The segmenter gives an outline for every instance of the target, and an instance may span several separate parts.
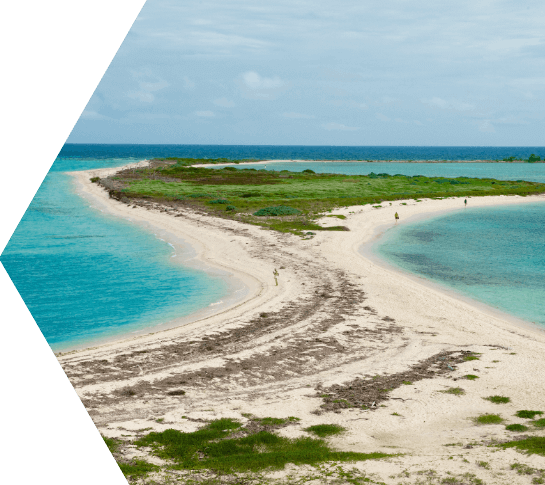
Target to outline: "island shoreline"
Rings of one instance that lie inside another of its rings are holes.
[[[58,356],[59,361],[102,435],[115,439],[136,439],[149,430],[160,432],[170,429],[192,432],[211,420],[227,417],[244,421],[250,416],[296,417],[300,421],[280,433],[287,437],[307,436],[304,427],[326,423],[341,425],[347,433],[330,441],[340,451],[400,453],[386,460],[359,462],[353,465],[384,480],[405,470],[419,471],[431,459],[439,471],[449,470],[450,443],[460,443],[459,455],[471,459],[454,465],[468,473],[481,473],[477,462],[491,459],[487,447],[476,447],[475,443],[502,442],[510,436],[502,424],[483,428],[475,425],[475,416],[500,412],[509,423],[518,409],[540,409],[545,399],[545,389],[534,384],[545,353],[545,333],[517,324],[437,289],[422,284],[402,272],[384,268],[361,253],[360,248],[376,239],[377,232],[394,224],[394,212],[400,212],[402,224],[418,217],[435,217],[462,208],[464,197],[384,202],[379,208],[368,205],[334,209],[330,215],[344,216],[349,231],[320,231],[311,239],[270,231],[232,220],[211,217],[182,209],[176,214],[130,206],[109,197],[108,192],[88,179],[106,172],[90,171],[76,173],[82,183],[118,216],[147,219],[173,233],[190,234],[196,241],[198,256],[210,264],[241,273],[254,285],[252,295],[234,308],[185,325]],[[388,390],[380,407],[366,402],[364,406],[325,403],[324,398],[335,389],[419,368],[430,359],[441,359],[445,352],[464,352],[472,358],[460,361],[443,374],[431,375]],[[473,208],[545,202],[545,195],[527,196],[497,196],[469,198]],[[485,399],[494,393],[510,397],[512,401],[499,407]],[[136,456],[153,462],[154,457],[141,450],[136,453],[125,447],[126,459]],[[513,458],[514,451],[502,451],[497,455],[500,463]],[[452,388],[464,391],[462,397],[443,394]],[[322,226],[335,225],[335,217],[321,219]],[[275,285],[272,271],[279,269],[279,285]],[[468,374],[475,374],[479,381],[467,381]],[[277,472],[275,478],[283,478],[287,472]]]

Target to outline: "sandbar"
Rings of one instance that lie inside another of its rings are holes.
[[[523,409],[545,410],[545,390],[542,373],[545,350],[545,333],[536,327],[517,322],[430,285],[365,256],[359,249],[394,223],[394,212],[399,212],[402,224],[414,217],[431,217],[462,209],[463,198],[384,203],[380,210],[368,205],[337,209],[331,214],[346,215],[347,232],[323,231],[308,239],[187,211],[176,213],[133,207],[109,198],[105,190],[88,179],[110,173],[113,169],[73,172],[80,193],[100,203],[103,210],[115,216],[146,222],[191,243],[201,261],[235,275],[249,290],[243,299],[218,313],[175,327],[57,356],[101,434],[111,437],[139,437],[144,429],[194,431],[205,421],[227,416],[245,421],[245,415],[300,418],[295,425],[277,431],[289,437],[304,436],[303,428],[317,424],[340,424],[347,432],[330,439],[331,445],[343,451],[396,453],[400,456],[351,464],[364,471],[374,480],[389,484],[416,483],[418,473],[432,468],[439,478],[474,474],[486,483],[529,483],[527,478],[509,469],[514,461],[545,469],[545,458],[486,446],[514,438],[504,425],[524,422],[514,412]],[[343,386],[394,375],[412,375],[413,380],[387,391],[373,403],[366,402],[368,394],[354,395],[351,407],[324,401],[320,395],[346,392]],[[497,196],[470,198],[471,207],[481,207],[545,202],[545,196]],[[478,426],[472,419],[480,415],[498,413],[505,419],[504,424]],[[477,355],[473,360],[459,359],[451,371],[440,362],[444,355]],[[128,458],[142,457],[154,462],[144,451],[128,446],[124,452]],[[509,396],[512,402],[499,405],[483,399],[491,395]],[[338,220],[323,217],[321,224],[334,226]],[[462,387],[464,395],[442,392]],[[474,381],[463,378],[469,374],[479,376]],[[430,359],[437,359],[437,367],[429,366]],[[272,274],[279,271],[278,287]],[[288,471],[273,474],[281,479]],[[532,431],[533,435],[543,436],[543,431]]]

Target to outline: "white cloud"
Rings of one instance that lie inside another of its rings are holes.
[[[337,131],[355,131],[360,129],[357,127],[353,127],[347,126],[343,124],[332,122],[331,123],[323,124],[320,126],[324,129],[330,131],[334,130]]]
[[[81,119],[94,120],[104,120],[109,118],[103,115],[102,115],[96,111],[90,110],[84,110],[81,115]]]
[[[376,116],[376,118],[382,121],[387,122],[392,120],[388,117],[380,113],[377,113]]]
[[[223,97],[213,101],[214,104],[221,107],[226,108],[230,108],[235,107],[235,103],[232,101],[224,97]]]
[[[215,113],[209,110],[204,110],[202,111],[195,111],[195,115],[199,117],[215,117]]]
[[[130,98],[135,99],[142,102],[150,103],[154,101],[155,100],[155,96],[151,93],[143,91],[129,91],[126,95]]]
[[[313,116],[295,112],[285,112],[281,115],[285,118],[294,119],[314,119],[315,117]]]
[[[461,111],[470,111],[475,109],[474,105],[457,101],[449,101],[442,99],[438,97],[434,97],[430,99],[421,99],[422,102],[436,108],[452,110]]]
[[[253,90],[263,90],[276,89],[282,87],[285,83],[277,76],[272,78],[268,78],[260,76],[257,72],[253,71],[248,71],[243,74],[242,77],[244,84],[249,88]]]
[[[170,86],[169,83],[156,75],[150,69],[144,69],[140,71],[131,71],[133,78],[137,80],[139,89],[133,90],[126,93],[127,97],[146,103],[150,103],[154,101],[155,97],[152,93]]]
[[[271,100],[276,98],[283,90],[287,88],[287,83],[285,82],[277,76],[271,77],[264,77],[254,71],[247,71],[241,75],[238,82],[245,96],[251,99]]]
[[[495,129],[493,125],[490,120],[479,120],[474,122],[477,126],[480,132],[489,133],[495,133]]]

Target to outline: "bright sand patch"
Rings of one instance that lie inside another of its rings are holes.
[[[378,210],[369,205],[340,209],[332,213],[345,215],[350,232],[321,232],[307,241],[291,235],[265,231],[257,227],[193,213],[170,213],[129,206],[110,199],[102,188],[89,182],[90,177],[117,171],[110,169],[74,173],[80,193],[109,214],[148,224],[191,243],[202,262],[229,271],[250,289],[245,300],[222,312],[178,327],[58,357],[99,430],[107,436],[139,436],[139,428],[194,430],[194,420],[230,417],[244,420],[241,413],[278,417],[296,416],[302,420],[281,433],[304,435],[303,428],[317,424],[341,424],[348,432],[330,439],[331,444],[344,451],[402,453],[407,455],[357,465],[385,483],[413,483],[411,478],[390,478],[407,468],[411,473],[432,468],[442,476],[471,472],[489,483],[528,483],[528,479],[510,470],[509,464],[516,461],[545,469],[544,457],[526,457],[511,450],[498,452],[483,446],[463,449],[463,445],[513,437],[502,425],[477,426],[470,418],[487,413],[500,413],[507,424],[524,422],[512,416],[519,409],[545,410],[545,393],[542,372],[545,349],[545,333],[528,325],[521,325],[494,312],[371,260],[360,253],[361,244],[372,242],[378,232],[392,225],[397,210],[404,225],[409,218],[434,216],[463,208],[463,198],[386,203]],[[453,371],[392,389],[381,407],[369,411],[354,407],[315,414],[323,402],[315,388],[347,383],[358,377],[398,374],[444,350],[481,352],[480,360],[461,362]],[[545,197],[501,197],[469,198],[471,208],[545,201]],[[511,403],[498,405],[482,399],[491,395],[509,396]],[[459,396],[438,391],[461,386],[466,394]],[[338,225],[338,218],[322,218],[324,225]],[[274,285],[273,269],[280,271],[279,286]],[[479,375],[474,382],[460,378],[467,374]],[[476,464],[477,460],[489,462],[489,469]],[[181,388],[183,395],[171,394]]]

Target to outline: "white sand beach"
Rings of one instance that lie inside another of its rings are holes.
[[[73,173],[78,192],[92,205],[112,215],[151,226],[191,243],[201,261],[230,273],[249,289],[245,299],[215,314],[165,330],[113,341],[97,347],[58,355],[59,360],[102,435],[110,437],[137,437],[145,429],[194,431],[206,420],[227,417],[246,420],[245,415],[300,418],[294,425],[280,429],[277,433],[292,437],[305,435],[303,428],[322,423],[343,425],[348,431],[329,440],[339,450],[369,453],[379,451],[401,456],[348,464],[366,472],[372,480],[390,484],[423,482],[433,469],[437,480],[471,473],[488,484],[528,484],[532,478],[512,471],[511,463],[523,463],[538,469],[545,469],[545,457],[486,446],[519,435],[505,430],[505,425],[526,421],[513,416],[517,410],[545,410],[544,366],[545,332],[387,266],[365,256],[359,249],[393,224],[396,210],[404,225],[418,217],[431,217],[463,209],[463,198],[383,203],[379,210],[369,205],[338,209],[332,213],[348,217],[343,222],[351,231],[323,231],[310,239],[264,230],[258,227],[188,212],[130,206],[109,198],[106,190],[88,180],[94,176],[104,176],[119,169],[104,169]],[[365,401],[378,390],[367,391],[358,384],[375,376],[403,376],[404,382],[372,402]],[[478,207],[545,202],[545,196],[471,197],[470,207]],[[504,424],[478,425],[472,419],[486,413],[501,414]],[[323,394],[338,395],[338,400],[353,399],[358,405],[343,409],[331,401],[324,407]],[[482,398],[493,395],[510,396],[510,403],[495,404]],[[128,457],[146,455],[132,445],[122,451]],[[286,471],[270,474],[280,479],[288,473],[305,473],[291,465]],[[451,367],[443,362],[474,352],[475,360],[458,359]],[[323,217],[323,225],[338,225],[338,219]],[[460,396],[443,391],[458,387],[466,392]],[[275,269],[279,270],[278,287],[272,275]],[[463,378],[469,374],[479,376],[474,381]],[[348,397],[351,382],[354,388],[354,397]],[[545,432],[536,430],[531,435],[543,436]]]

